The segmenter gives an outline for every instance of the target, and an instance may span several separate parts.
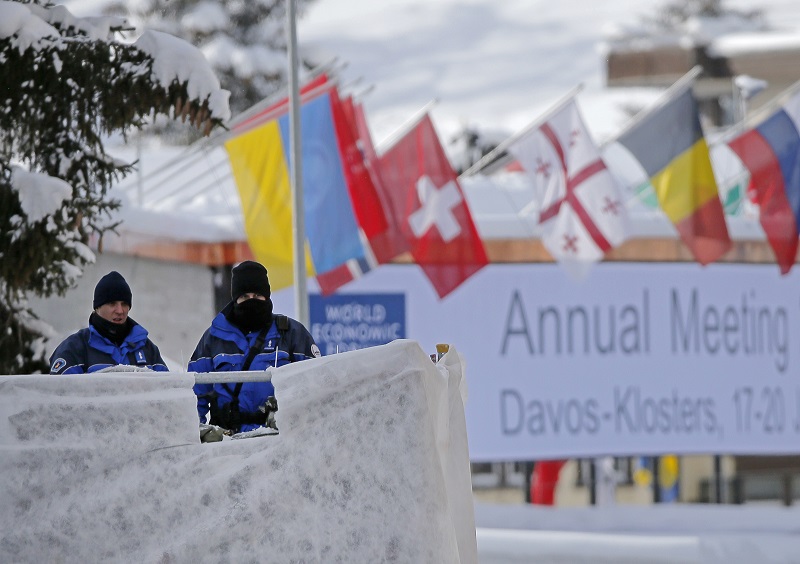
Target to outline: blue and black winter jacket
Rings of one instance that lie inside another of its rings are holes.
[[[226,315],[233,309],[232,301],[213,319],[211,326],[205,331],[187,367],[190,372],[242,371],[249,350],[258,338],[259,330],[245,334],[236,326],[229,321]],[[277,367],[293,362],[320,356],[319,350],[307,329],[296,320],[283,316],[275,316],[260,351],[254,356],[249,371],[263,371],[270,367]],[[214,384],[198,384],[193,387],[198,399],[198,412],[201,423],[205,423],[210,407],[210,402],[215,401],[220,409],[232,401],[236,383],[218,383]],[[248,382],[242,384],[238,397],[239,411],[244,414],[256,414],[270,396],[274,396],[274,388],[271,382]],[[249,431],[261,426],[253,423],[243,423],[239,431]],[[282,317],[286,325],[286,330],[279,330],[277,318]]]
[[[137,366],[157,371],[168,371],[157,346],[149,340],[147,329],[133,322],[130,332],[121,345],[117,345],[102,335],[91,325],[67,337],[56,349],[50,357],[50,374],[63,374],[92,373],[112,366],[121,365]]]

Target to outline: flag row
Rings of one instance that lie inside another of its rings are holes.
[[[428,115],[424,115],[404,136],[379,156],[374,149],[362,106],[350,97],[340,97],[335,85],[322,79],[303,88],[300,113],[301,169],[304,209],[306,264],[308,272],[315,275],[323,294],[328,294],[380,264],[385,264],[406,253],[423,269],[439,297],[444,297],[489,262],[462,190]],[[247,240],[256,259],[268,267],[273,290],[293,284],[293,254],[292,201],[290,181],[289,118],[284,104],[279,104],[240,124],[225,146],[240,196]]]
[[[351,97],[340,95],[335,85],[323,75],[301,89],[301,172],[304,208],[306,269],[316,277],[323,295],[331,293],[376,266],[406,254],[422,268],[441,299],[489,262],[459,180],[447,157],[429,115],[425,113],[379,155],[373,145],[363,107]],[[603,157],[608,146],[599,147],[588,132],[573,93],[497,149],[525,173],[536,201],[541,241],[553,258],[569,269],[581,273],[630,237],[630,221],[624,186]],[[660,207],[696,260],[704,266],[721,258],[732,246],[696,99],[689,82],[669,90],[661,100],[637,116],[611,143],[634,159],[646,173]],[[283,101],[238,124],[225,146],[241,200],[246,234],[254,256],[268,267],[275,290],[293,284],[293,242],[288,103]],[[759,211],[759,218],[782,274],[789,272],[797,254],[800,199],[800,95],[795,95],[753,127],[745,128],[725,142],[749,171],[748,195]]]

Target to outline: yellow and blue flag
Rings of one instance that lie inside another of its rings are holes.
[[[290,160],[289,116],[284,114],[230,139],[225,145],[241,200],[246,234],[254,257],[268,268],[273,291],[293,285],[293,257],[292,198],[289,174]],[[332,110],[331,92],[326,92],[302,104],[300,112],[301,162],[304,204],[306,263],[308,274],[329,272],[350,261],[364,261],[366,253],[348,190],[347,179]]]

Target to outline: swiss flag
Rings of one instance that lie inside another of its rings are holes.
[[[427,275],[440,298],[444,297],[488,263],[486,252],[474,224],[466,201],[456,176],[445,154],[429,116],[425,116],[415,127],[379,157],[381,187],[394,215],[394,223],[409,243],[411,254]]]

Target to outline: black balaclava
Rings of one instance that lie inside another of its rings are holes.
[[[231,321],[246,333],[267,328],[272,324],[272,315],[273,305],[271,299],[267,298],[266,300],[250,299],[240,303],[235,303],[233,309],[233,313]]]
[[[93,326],[98,333],[118,346],[122,344],[129,333],[134,324],[130,317],[127,318],[125,323],[117,324],[103,318],[95,312],[92,312],[89,319],[89,323]]]
[[[231,284],[231,295],[234,302],[233,310],[229,320],[245,332],[257,331],[269,327],[272,323],[273,306],[270,296],[271,294],[267,271],[261,264],[253,261],[245,261],[233,268]],[[264,296],[267,300],[249,299],[241,303],[236,303],[237,298],[246,293],[256,293]]]

